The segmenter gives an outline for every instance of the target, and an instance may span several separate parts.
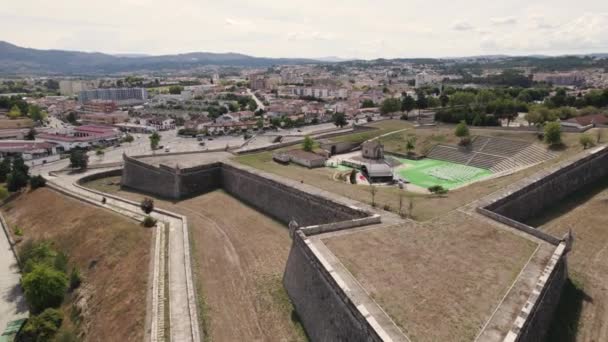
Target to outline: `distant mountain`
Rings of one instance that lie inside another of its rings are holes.
[[[123,72],[148,71],[166,71],[187,70],[209,65],[226,66],[265,67],[282,64],[304,64],[319,63],[319,61],[310,59],[273,58],[263,58],[234,53],[214,53],[198,52],[172,55],[152,56],[130,54],[126,55],[113,55],[101,53],[93,53],[59,50],[43,50],[20,47],[0,40],[0,74],[63,74],[67,75],[80,74],[109,74]]]

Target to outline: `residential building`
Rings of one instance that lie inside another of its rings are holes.
[[[88,113],[80,114],[80,118],[81,122],[85,124],[102,125],[115,125],[115,124],[127,122],[129,118],[128,112],[124,111],[117,111],[110,113]]]
[[[134,105],[141,104],[147,101],[148,95],[146,88],[100,88],[96,89],[83,91],[79,92],[79,100],[81,104],[85,103],[92,100],[110,100],[116,102],[118,106],[127,105]]]
[[[115,101],[109,100],[104,100],[97,99],[85,102],[82,106],[82,110],[86,112],[103,113],[111,113],[117,110],[117,106]]]
[[[44,133],[37,134],[37,138],[49,142],[56,143],[58,151],[69,151],[74,148],[88,148],[96,146],[106,146],[118,143],[121,135],[117,129],[108,126],[86,125],[82,125],[74,128],[66,132]]]
[[[5,140],[0,141],[0,157],[1,159],[20,156],[28,166],[39,165],[54,161],[59,160],[60,156],[57,149],[58,145],[56,144],[44,141]]]
[[[96,88],[98,82],[89,80],[59,80],[59,86],[60,94],[66,96],[73,96],[80,93],[80,92]]]

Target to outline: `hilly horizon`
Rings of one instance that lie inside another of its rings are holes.
[[[322,62],[318,60],[299,58],[278,58],[256,57],[232,52],[224,53],[196,52],[167,55],[148,55],[135,53],[114,55],[98,52],[86,52],[54,49],[48,50],[21,47],[5,41],[0,41],[0,74],[103,74],[140,71],[161,71],[182,70],[213,65],[218,66],[267,67],[278,64],[308,64]]]
[[[161,55],[154,55],[139,53],[127,53],[113,54],[98,52],[89,52],[55,49],[44,49],[26,48],[4,41],[0,41],[0,75],[103,75],[130,72],[170,72],[192,70],[207,66],[234,67],[270,67],[274,65],[324,64],[358,62],[367,60],[345,58],[334,56],[314,58],[282,58],[258,57],[232,52],[219,53],[207,52],[195,52]],[[467,60],[483,60],[487,61],[510,60],[543,60],[565,58],[581,58],[586,57],[602,59],[608,58],[608,53],[593,53],[556,56],[538,55],[517,56],[503,55],[486,55],[438,58],[410,58],[376,59],[371,61],[409,61],[417,63],[446,60],[457,62],[463,62]]]

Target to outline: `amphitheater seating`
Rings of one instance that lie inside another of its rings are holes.
[[[470,148],[464,148],[456,146],[442,145],[435,146],[427,155],[428,158],[435,159],[486,169],[495,173],[508,171],[536,164],[555,157],[555,154],[547,150],[543,147],[529,142],[499,138],[481,136],[477,136],[472,142]]]

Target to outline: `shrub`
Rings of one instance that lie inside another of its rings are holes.
[[[4,186],[0,186],[0,200],[4,200],[5,199],[9,196],[9,192],[8,191]]]
[[[154,202],[152,199],[148,198],[144,198],[141,203],[140,206],[140,207],[144,213],[148,214],[152,212],[154,209]]]
[[[311,137],[307,136],[305,136],[303,143],[303,147],[304,151],[311,152],[313,152],[312,151],[314,147],[314,141]]]
[[[30,341],[51,341],[59,329],[64,319],[63,312],[60,310],[48,308],[39,315],[31,316],[23,328],[20,335],[20,340],[29,342]]]
[[[391,209],[390,205],[386,204],[383,206],[383,210],[388,211],[392,210]]]
[[[70,290],[74,290],[80,286],[82,282],[82,278],[80,272],[78,268],[74,267],[71,272],[70,275],[69,284]]]
[[[435,185],[428,188],[428,190],[433,194],[438,195],[442,195],[447,193],[449,191],[440,185]]]
[[[14,232],[15,235],[21,237],[19,236],[23,236],[23,230],[19,227],[15,227]]]
[[[150,216],[146,216],[143,221],[142,223],[144,227],[152,227],[156,224],[157,220],[156,220]]]
[[[26,274],[22,279],[22,286],[24,290],[25,297],[30,307],[33,312],[40,312],[47,308],[58,307],[63,301],[68,285],[68,279],[64,273],[44,264],[38,264],[33,267],[32,271]]]
[[[579,142],[584,149],[586,149],[590,147],[593,147],[595,144],[593,137],[591,135],[584,133],[586,134],[581,134],[580,139],[579,137]]]
[[[349,179],[351,184],[356,184],[356,179],[357,171],[354,169],[352,169],[350,173]]]
[[[549,122],[545,125],[544,132],[544,140],[548,145],[553,146],[559,145],[562,143],[561,138],[561,124],[558,122]]]
[[[44,187],[46,183],[46,179],[43,177],[39,175],[38,175],[30,178],[30,185],[31,189],[36,189],[42,187]]]

